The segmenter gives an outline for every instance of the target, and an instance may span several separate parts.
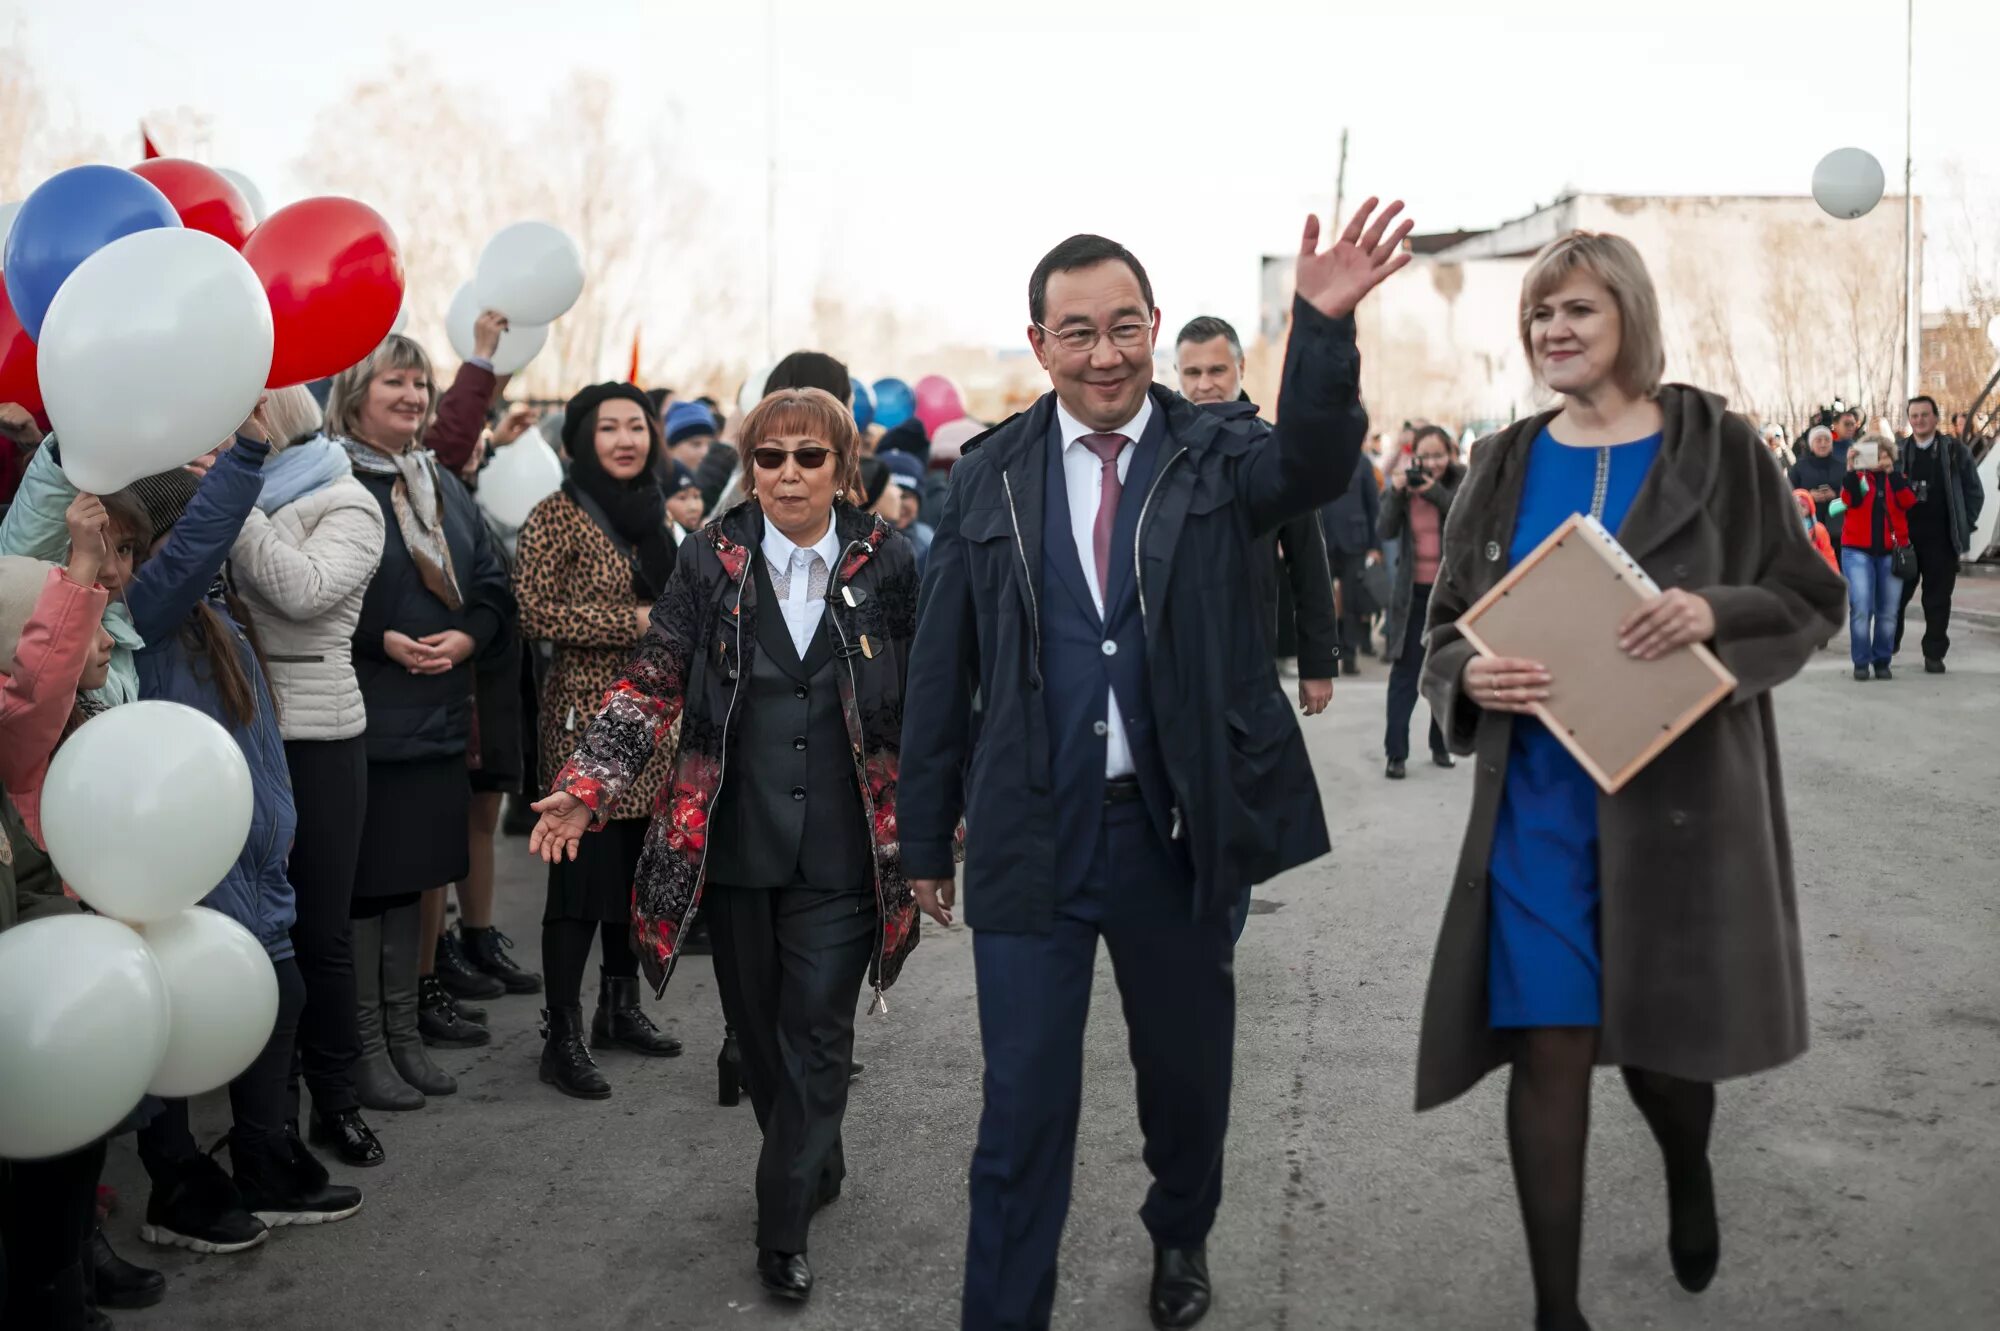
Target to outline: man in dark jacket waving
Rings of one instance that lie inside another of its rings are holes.
[[[1055,390],[965,448],[932,547],[909,674],[899,785],[901,854],[919,905],[942,925],[952,922],[954,831],[963,815],[968,832],[966,882],[986,1070],[984,1113],[970,1174],[971,1216],[961,1319],[965,1329],[1048,1326],[1082,1090],[1082,1042],[1098,937],[1108,944],[1123,997],[1153,1185],[1141,1214],[1155,1245],[1151,1314],[1157,1326],[1192,1327],[1210,1304],[1205,1239],[1219,1204],[1234,1038],[1231,914],[1252,885],[1327,851],[1327,832],[1303,739],[1279,683],[1251,586],[1262,533],[1339,495],[1365,436],[1352,312],[1369,291],[1406,262],[1396,203],[1377,216],[1373,198],[1324,252],[1316,217],[1305,226],[1276,430],[1261,438],[1150,382],[1160,319],[1143,266],[1124,247],[1098,236],[1072,236],[1039,262],[1029,283],[1030,341]]]

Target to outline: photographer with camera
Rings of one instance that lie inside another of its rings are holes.
[[[1439,562],[1445,519],[1465,472],[1450,434],[1436,425],[1424,425],[1415,434],[1413,462],[1391,470],[1376,532],[1382,541],[1403,540],[1402,557],[1397,564],[1388,618],[1399,630],[1387,696],[1386,778],[1404,780],[1409,752],[1409,726],[1417,700],[1424,657],[1428,605]],[[1446,769],[1454,766],[1435,715],[1428,730],[1433,764]]]
[[[1939,413],[1934,399],[1921,395],[1909,401],[1907,412],[1910,433],[1900,444],[1896,470],[1908,478],[1917,498],[1908,513],[1909,540],[1915,554],[1916,574],[1903,580],[1895,625],[1895,647],[1901,649],[1908,607],[1921,586],[1925,629],[1922,645],[1926,673],[1944,673],[1952,599],[1961,556],[1970,552],[1971,538],[1983,506],[1984,493],[1975,462],[1963,441],[1938,433]]]

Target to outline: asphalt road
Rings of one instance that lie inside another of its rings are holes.
[[[1814,1048],[1789,1068],[1722,1088],[1714,1151],[1725,1239],[1721,1274],[1699,1299],[1680,1292],[1666,1265],[1664,1186],[1653,1145],[1611,1071],[1596,1084],[1585,1263],[1586,1309],[1603,1328],[1936,1329],[2000,1326],[2000,791],[2000,635],[1968,630],[1953,650],[1951,675],[1855,685],[1839,652],[1825,653],[1778,699],[1805,923]],[[281,1231],[251,1254],[204,1258],[146,1250],[135,1237],[147,1189],[128,1140],[115,1146],[108,1175],[126,1198],[110,1228],[120,1249],[169,1272],[168,1301],[116,1319],[128,1327],[313,1328],[713,1327],[928,1331],[954,1327],[980,1072],[968,935],[929,931],[881,1018],[861,1018],[845,1194],[815,1225],[816,1296],[803,1312],[766,1305],[750,1270],[755,1128],[749,1109],[714,1104],[719,1007],[706,963],[686,965],[655,1014],[689,1044],[678,1061],[606,1055],[613,1099],[582,1104],[536,1081],[535,998],[497,1000],[491,1048],[439,1056],[462,1090],[414,1115],[373,1115],[390,1155],[381,1169],[336,1172],[366,1189],[365,1210],[342,1225]],[[1210,1247],[1219,1300],[1206,1325],[1219,1328],[1526,1328],[1532,1305],[1501,1126],[1503,1077],[1422,1118],[1410,1111],[1420,995],[1470,789],[1469,771],[1414,766],[1407,783],[1385,783],[1378,761],[1386,668],[1372,663],[1307,730],[1338,846],[1329,858],[1264,886],[1238,955],[1240,1027],[1226,1200]],[[1076,1178],[1056,1324],[1095,1331],[1142,1328],[1150,1249],[1135,1212],[1145,1188],[1129,1063],[1107,962],[1100,960]],[[534,958],[541,880],[518,841],[504,845],[504,925]],[[209,1096],[196,1115],[205,1139],[226,1127],[226,1104]]]

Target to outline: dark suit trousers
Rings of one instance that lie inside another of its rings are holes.
[[[1425,655],[1424,637],[1431,586],[1416,583],[1402,632],[1401,649],[1393,664],[1388,689],[1385,755],[1389,760],[1406,761],[1409,756],[1409,725],[1420,695],[1419,686]],[[1427,736],[1433,754],[1446,752],[1445,740],[1433,714]]]
[[[1926,532],[1911,539],[1919,565],[1918,577],[1904,582],[1896,622],[1895,647],[1899,652],[1903,643],[1908,608],[1920,589],[1925,628],[1922,640],[1922,654],[1927,659],[1944,660],[1950,646],[1949,629],[1952,599],[1960,569],[1960,557],[1948,533]]]
[[[1145,1162],[1154,1178],[1140,1216],[1157,1244],[1184,1248],[1204,1241],[1219,1206],[1232,1071],[1235,1012],[1232,933],[1227,918],[1190,919],[1191,884],[1139,801],[1106,806],[1091,867],[1084,884],[1058,903],[1053,929],[1045,934],[975,931],[974,952],[984,1060],[984,1106],[970,1174],[970,1222],[961,1320],[967,1331],[1013,1331],[1048,1327],[1056,1288],[1057,1258],[1069,1201],[1083,1081],[1083,1041],[1099,937],[1108,947],[1123,1006],[1137,1089]]]
[[[737,1034],[755,1114],[764,1138],[756,1176],[758,1248],[789,1252],[807,1252],[807,1231],[823,1185],[837,1185],[845,1174],[840,1132],[847,1100],[856,1006],[876,938],[877,914],[872,891],[831,893],[804,888],[752,889],[710,886],[704,899],[724,1015]]]
[[[1340,617],[1344,653],[1354,653],[1346,659],[1351,660],[1370,651],[1370,620],[1375,613],[1387,608],[1373,605],[1363,587],[1363,571],[1366,566],[1367,552],[1349,553],[1333,550],[1329,555],[1331,575],[1341,588]]]

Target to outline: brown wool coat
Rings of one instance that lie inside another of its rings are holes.
[[[530,779],[537,792],[546,792],[624,670],[641,638],[633,618],[639,601],[633,586],[632,564],[574,501],[560,490],[534,507],[518,536],[515,576],[522,635],[552,643],[553,659],[539,695],[539,772]],[[662,744],[604,817],[618,819],[651,817],[656,796],[670,767],[675,743],[670,739]]]
[[[1714,649],[1740,686],[1615,796],[1599,796],[1602,996],[1599,1060],[1708,1082],[1755,1072],[1797,1057],[1807,1046],[1808,1027],[1789,833],[1770,690],[1793,676],[1839,626],[1845,588],[1805,538],[1786,480],[1767,458],[1752,427],[1715,395],[1672,384],[1662,388],[1664,444],[1617,536],[1659,586],[1697,591],[1715,611]],[[1479,444],[1446,526],[1441,568],[1430,606],[1430,638],[1422,687],[1455,752],[1477,756],[1472,812],[1442,925],[1423,1014],[1416,1100],[1419,1111],[1454,1099],[1507,1058],[1505,1040],[1487,1022],[1488,862],[1508,761],[1512,716],[1480,709],[1460,691],[1461,672],[1476,652],[1454,627],[1457,617],[1502,578],[1533,442],[1553,412],[1516,423]]]

